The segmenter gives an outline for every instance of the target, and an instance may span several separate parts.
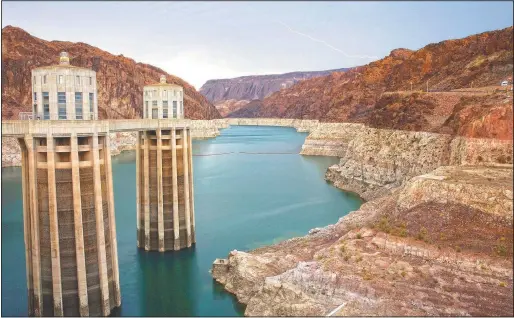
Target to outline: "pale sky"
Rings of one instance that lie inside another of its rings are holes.
[[[9,25],[20,27],[33,35],[46,40],[84,42],[116,55],[122,54],[139,62],[151,64],[182,78],[197,88],[210,79],[228,78],[246,75],[322,70],[363,65],[387,55],[395,48],[419,49],[427,44],[507,27],[513,25],[513,2],[274,2],[38,2],[2,1],[2,27]]]

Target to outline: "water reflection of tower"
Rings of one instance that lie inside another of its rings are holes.
[[[140,293],[141,305],[142,307],[140,312],[147,316],[193,316],[197,315],[197,307],[196,300],[200,291],[196,289],[200,284],[200,274],[195,252],[195,246],[177,252],[169,253],[161,253],[138,251],[138,258],[140,273],[140,280],[137,289]]]

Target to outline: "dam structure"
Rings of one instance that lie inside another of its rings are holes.
[[[2,120],[2,136],[16,138],[21,148],[22,168],[23,226],[25,246],[28,313],[32,316],[106,316],[112,314],[113,309],[121,305],[111,158],[109,133],[136,131],[138,136],[138,206],[138,245],[148,250],[176,250],[190,246],[195,242],[190,120],[183,119],[182,88],[174,85],[160,85],[161,88],[173,87],[177,95],[170,99],[173,118],[121,120],[99,120],[95,71],[70,65],[68,56],[64,51],[60,56],[60,65],[34,69],[32,80],[33,105],[31,113],[20,113],[21,120]],[[176,115],[172,109],[176,100]],[[145,230],[139,231],[139,224]],[[162,98],[158,105],[164,104]]]
[[[185,126],[168,129],[162,128],[154,129],[137,132],[136,158],[136,177],[137,187],[136,191],[137,213],[137,244],[140,249],[161,251],[178,250],[189,247],[195,242],[195,231],[193,189],[192,146],[190,127]],[[182,87],[166,83],[166,77],[162,75],[159,83],[144,87],[144,117],[148,118],[164,120],[169,118],[180,119],[184,117]]]

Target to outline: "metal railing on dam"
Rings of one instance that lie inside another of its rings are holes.
[[[120,120],[2,120],[2,136],[21,137],[27,134],[37,135],[40,134],[46,134],[50,132],[53,134],[68,134],[72,131],[78,134],[105,133],[112,132],[137,131],[162,129],[181,128],[187,127],[191,125],[192,120],[186,119],[124,119]]]

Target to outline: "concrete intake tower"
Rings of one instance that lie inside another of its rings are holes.
[[[29,315],[43,316],[105,316],[121,304],[116,236],[114,203],[108,126],[88,119],[97,119],[96,75],[94,71],[69,65],[68,55],[64,51],[60,57],[60,65],[33,69],[33,120],[30,131],[18,138],[22,152],[23,212],[27,278]]]
[[[177,250],[191,246],[195,241],[195,225],[193,191],[192,147],[190,130],[187,124],[166,129],[162,129],[139,131],[137,135],[136,158],[137,206],[137,244],[140,249],[160,251]],[[166,76],[161,76],[159,83],[150,85],[144,87],[144,118],[161,119],[180,119],[184,117],[183,106],[183,88],[177,85],[166,83]]]

